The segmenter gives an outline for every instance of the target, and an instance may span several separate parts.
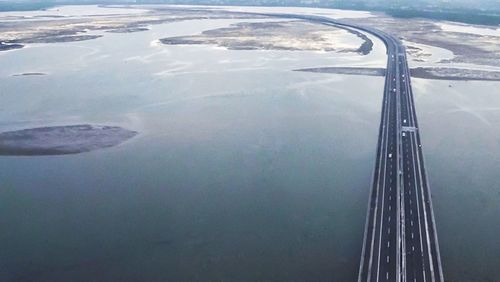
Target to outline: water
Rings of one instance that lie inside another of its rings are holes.
[[[491,26],[490,28],[486,28],[483,26],[477,26],[465,25],[453,23],[445,22],[447,23],[440,23],[439,25],[442,29],[446,31],[453,32],[467,33],[483,35],[487,36],[491,36],[500,37],[500,29],[495,27],[496,26]]]
[[[0,157],[0,225],[4,227],[0,235],[0,280],[73,281],[103,280],[108,281],[247,281],[270,280],[293,281],[353,281],[357,275],[369,188],[374,160],[384,78],[293,72],[297,68],[339,65],[384,66],[384,46],[377,40],[375,52],[369,56],[313,52],[259,51],[230,51],[208,46],[162,46],[155,43],[158,38],[196,33],[235,22],[227,19],[183,22],[154,26],[151,31],[132,34],[110,34],[92,41],[31,46],[25,49],[0,54],[0,100],[1,131],[39,126],[87,123],[117,125],[140,132],[139,136],[117,147],[79,155],[32,157]],[[45,76],[11,77],[17,72],[48,72]]]
[[[500,276],[500,243],[498,236],[500,229],[498,218],[500,211],[500,181],[498,177],[500,153],[500,98],[497,90],[500,86],[499,82],[429,81],[418,79],[413,79],[417,110],[421,128],[427,169],[431,186],[445,279],[452,281],[497,281]]]

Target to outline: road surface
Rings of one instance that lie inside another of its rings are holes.
[[[386,33],[369,27],[365,27],[324,17],[282,14],[272,16],[303,19],[324,24],[359,30],[375,35],[385,43],[388,57],[378,144],[372,186],[369,199],[358,281],[444,281],[441,263],[430,190],[428,183],[418,126],[405,47],[398,39]]]

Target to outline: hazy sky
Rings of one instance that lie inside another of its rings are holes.
[[[312,6],[333,7],[341,5],[345,7],[357,3],[362,3],[383,8],[387,6],[396,7],[425,7],[431,4],[444,8],[452,8],[456,7],[467,8],[474,10],[480,9],[486,11],[500,11],[500,0],[101,0],[103,1],[95,0],[0,0],[0,4],[7,5],[12,4],[35,5],[40,4],[63,3],[67,4],[72,3],[76,4],[81,3],[161,3],[189,3],[194,4],[198,3],[211,4],[242,5],[240,4],[251,5],[269,5],[294,6],[301,5]]]

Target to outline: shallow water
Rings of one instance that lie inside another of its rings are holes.
[[[96,40],[72,43],[35,45],[17,51],[0,54],[0,60],[5,68],[0,69],[1,131],[40,126],[84,123],[114,125],[138,131],[140,135],[117,147],[72,156],[0,157],[0,221],[9,231],[0,233],[0,280],[72,281],[105,280],[191,281],[204,280],[254,281],[258,280],[309,281],[352,281],[357,274],[370,181],[374,159],[384,78],[293,72],[296,68],[343,65],[384,66],[384,45],[377,41],[372,55],[274,51],[231,51],[209,46],[164,46],[156,43],[157,38],[191,34],[237,22],[232,19],[184,22],[153,26],[151,31],[129,34],[108,34]],[[10,76],[14,74],[35,71],[49,74],[44,76]]]
[[[416,105],[421,128],[427,170],[429,175],[445,279],[452,281],[497,281],[500,276],[500,243],[498,236],[500,229],[498,218],[500,211],[500,180],[497,175],[500,170],[500,98],[497,90],[500,86],[499,82],[429,81],[413,78],[413,86],[416,97]]]
[[[440,28],[446,31],[463,33],[467,33],[483,35],[500,37],[500,29],[495,27],[496,26],[479,26],[460,24],[448,22],[442,22],[444,23],[439,23]]]
[[[239,281],[273,280],[290,281],[354,281],[357,274],[367,202],[376,145],[383,78],[295,72],[297,68],[336,66],[384,67],[385,48],[378,40],[370,56],[314,52],[261,51],[230,51],[211,46],[164,46],[157,43],[158,38],[196,34],[204,30],[228,26],[238,20],[205,20],[156,25],[150,31],[130,34],[105,34],[103,38],[84,42],[31,45],[24,49],[0,53],[0,131],[42,126],[86,123],[116,125],[141,132],[139,136],[115,148],[70,156],[0,157],[0,225],[9,227],[0,236],[0,280],[73,281],[105,280],[194,281],[220,280]],[[500,266],[499,215],[500,102],[494,90],[500,87],[498,82],[433,81],[412,79],[432,192],[445,276],[448,281],[497,281]],[[370,13],[315,9],[291,8],[287,11],[328,15],[334,17],[367,17]],[[62,8],[58,13],[77,15],[102,11],[93,7]],[[230,8],[240,10],[283,11],[275,8]],[[45,76],[11,76],[28,72],[44,72]],[[443,50],[429,49],[437,58],[446,55]],[[48,12],[20,12],[22,16],[44,14]],[[465,67],[484,68],[476,65],[453,64]],[[118,10],[103,8],[104,14]]]
[[[138,8],[132,9],[116,7],[106,7],[95,5],[73,5],[69,6],[60,6],[52,7],[47,9],[31,11],[18,11],[0,12],[0,20],[4,21],[15,20],[22,18],[33,20],[42,19],[45,17],[55,17],[68,16],[74,18],[83,18],[91,16],[100,15],[136,14],[148,12],[148,10],[143,10]]]

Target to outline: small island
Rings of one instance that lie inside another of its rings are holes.
[[[84,124],[82,125],[70,125],[62,126],[42,127],[10,131],[0,133],[0,155],[21,156],[50,155],[57,155],[76,154],[116,146],[137,135],[137,132],[129,130],[116,126],[99,126]]]
[[[28,72],[24,73],[20,73],[11,75],[15,77],[22,76],[40,76],[47,75],[47,73],[39,72]]]
[[[24,47],[24,45],[20,44],[6,44],[2,42],[0,42],[0,51],[6,51],[11,50],[20,49]]]

